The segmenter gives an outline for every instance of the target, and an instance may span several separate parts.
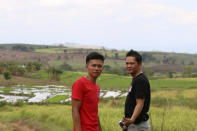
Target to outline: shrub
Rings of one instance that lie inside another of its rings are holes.
[[[4,77],[6,80],[11,79],[11,73],[8,71],[4,71],[3,73]]]

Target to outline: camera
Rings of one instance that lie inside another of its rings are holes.
[[[124,125],[124,120],[122,118],[119,122],[120,127],[124,130],[122,131],[127,131],[127,126]]]

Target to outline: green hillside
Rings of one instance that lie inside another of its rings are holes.
[[[105,49],[103,46],[101,49],[94,49],[76,48],[66,47],[60,44],[59,46],[38,45],[20,44],[0,44],[0,61],[6,61],[6,60],[13,61],[17,60],[17,62],[32,61],[38,61],[43,64],[43,67],[47,67],[50,66],[58,68],[62,70],[85,71],[84,66],[85,62],[85,58],[87,54],[93,51],[97,51],[104,55],[106,59],[105,62],[105,68],[104,72],[109,73],[115,74],[126,75],[125,64],[125,56],[127,52],[126,50]],[[190,70],[190,76],[196,77],[197,67],[197,54],[173,53],[175,52],[146,52],[140,51],[143,58],[143,71],[148,75],[160,76],[169,77],[180,77],[185,72],[189,72],[186,70]],[[5,50],[9,50],[12,52],[5,52]],[[25,57],[24,56],[24,51],[26,52]],[[5,56],[9,58],[5,59]],[[14,53],[11,51],[15,51]]]

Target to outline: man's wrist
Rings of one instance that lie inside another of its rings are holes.
[[[131,118],[130,117],[129,123],[132,124],[134,123],[134,120]]]

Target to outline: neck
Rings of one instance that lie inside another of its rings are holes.
[[[135,74],[131,74],[132,77],[134,78],[138,76],[138,75],[142,73],[141,69],[140,71],[136,72]]]
[[[96,83],[96,79],[92,77],[91,77],[88,75],[85,77],[90,81],[94,83]]]

